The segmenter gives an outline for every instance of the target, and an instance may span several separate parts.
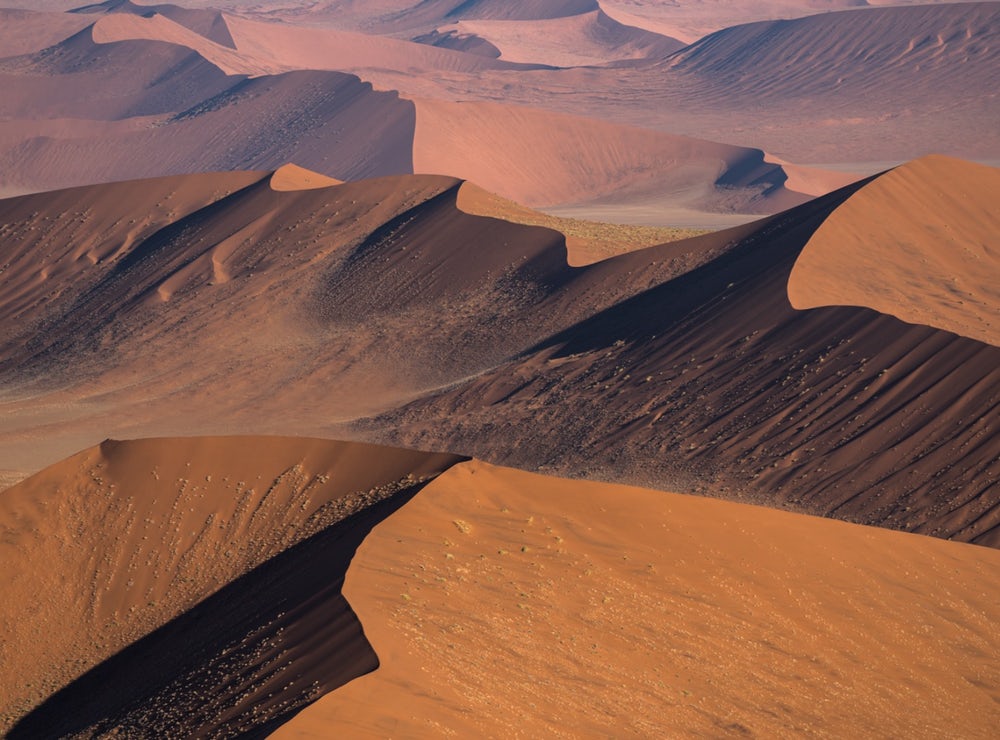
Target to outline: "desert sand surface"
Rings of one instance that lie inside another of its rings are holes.
[[[647,247],[701,235],[705,230],[669,227],[640,226],[558,217],[532,209],[488,191],[471,182],[466,181],[459,188],[456,199],[456,207],[463,212],[473,215],[495,218],[510,222],[549,228],[564,234],[567,253],[567,261],[570,266],[582,266]]]
[[[190,192],[207,193],[194,211],[178,199],[187,178],[77,189],[2,201],[6,248],[2,311],[10,317],[0,341],[4,395],[0,469],[31,471],[92,443],[97,429],[116,437],[254,433],[328,435],[335,431],[389,444],[472,453],[490,462],[788,507],[815,514],[987,544],[1000,537],[996,436],[990,431],[996,403],[1000,347],[929,324],[908,324],[866,305],[794,309],[787,288],[799,257],[817,230],[851,200],[894,189],[894,179],[856,184],[761,222],[572,267],[563,233],[462,211],[460,180],[430,175],[379,178],[305,190],[275,190],[271,174],[191,176]],[[933,158],[918,164],[928,198],[937,190],[934,171],[981,173],[977,165]],[[903,261],[895,274],[904,285],[912,268]],[[164,219],[135,234],[150,212]],[[101,234],[81,250],[82,234]]]
[[[290,160],[338,180],[422,171],[471,179],[508,197],[538,205],[539,168],[526,168],[535,150],[559,164],[560,178],[584,177],[583,200],[544,203],[590,217],[635,222],[629,210],[646,195],[659,167],[665,171],[644,208],[644,220],[660,226],[705,226],[726,223],[726,213],[755,214],[778,211],[797,202],[787,198],[753,198],[741,176],[731,183],[700,157],[663,166],[664,142],[673,136],[697,137],[703,150],[762,151],[778,177],[766,187],[811,196],[837,189],[847,178],[809,170],[809,163],[832,163],[853,173],[873,172],[875,162],[907,160],[934,152],[980,160],[997,159],[997,3],[897,7],[823,13],[794,21],[766,22],[728,28],[670,54],[655,53],[617,69],[624,47],[583,33],[604,17],[596,7],[534,9],[494,5],[422,7],[444,29],[449,22],[514,26],[543,23],[545,34],[515,36],[517,54],[587,53],[588,66],[559,69],[520,64],[454,49],[374,33],[375,28],[345,30],[318,23],[266,22],[260,14],[237,15],[164,6],[105,3],[89,13],[36,14],[90,19],[95,25],[43,52],[7,58],[0,70],[8,101],[0,127],[4,193],[22,193],[97,182],[197,171],[274,168]],[[499,127],[465,110],[472,102],[487,104],[503,123],[511,160],[490,183],[466,170],[491,171],[499,164],[496,148],[482,143]],[[415,134],[414,100],[435,125],[445,110],[460,146],[427,148],[427,137]],[[569,145],[586,144],[587,158],[610,169],[585,170],[564,153]],[[538,126],[539,112],[526,119],[523,108],[573,115]],[[654,163],[625,177],[621,165],[644,156]],[[364,11],[339,2],[326,10],[346,16]],[[121,77],[136,55],[143,59],[134,80]],[[607,147],[592,144],[612,126],[620,127]],[[763,37],[771,40],[763,57],[753,52]],[[712,192],[734,186],[731,199]],[[966,90],[960,101],[951,99],[953,89]],[[686,173],[683,187],[678,187],[677,168]],[[17,50],[28,53],[29,33]]]
[[[377,92],[357,77],[311,69],[363,69],[368,63],[399,68],[414,64],[433,74],[440,66],[413,53],[426,47],[383,38],[319,29],[282,28],[278,34],[270,24],[229,19],[238,50],[216,43],[166,16],[117,12],[100,14],[96,25],[46,52],[12,62],[6,82],[24,97],[10,100],[11,120],[0,124],[0,157],[6,147],[5,189],[20,192],[169,173],[275,167],[290,160],[340,179],[409,172],[445,174],[478,181],[489,189],[530,205],[558,205],[642,196],[662,207],[681,207],[697,213],[754,214],[775,212],[852,179],[839,173],[814,173],[827,187],[798,192],[782,186],[792,169],[757,150],[496,103],[455,104],[434,100],[405,101],[392,92]],[[145,56],[141,71],[129,70],[125,61],[150,42],[157,54]],[[351,59],[350,64],[329,53],[331,46]],[[108,88],[109,77],[122,83]],[[371,46],[369,59],[360,51]]]
[[[918,736],[988,737],[997,719],[997,595],[992,588],[1000,563],[997,551],[731,503],[622,486],[547,477],[443,455],[313,439],[231,437],[106,441],[43,471],[5,493],[0,503],[6,584],[0,619],[12,640],[5,643],[4,729],[11,738],[83,733],[264,734],[285,737],[547,734],[853,734],[865,728],[889,727]]]
[[[811,188],[812,193],[794,191],[785,186],[789,177],[782,164],[770,162],[765,152],[538,110],[494,103],[451,103],[415,99],[414,172],[447,174],[473,181],[492,192],[533,207],[567,206],[601,201],[650,202],[702,212],[751,214],[770,213],[797,205],[837,187]],[[841,173],[816,173],[820,181],[825,174],[828,185],[844,185],[857,178]]]
[[[375,518],[462,458],[314,439],[231,437],[108,441],[73,456],[4,492],[0,500],[4,598],[0,613],[3,635],[1,731],[8,737],[49,737],[88,731],[131,735],[156,727],[160,736],[242,732],[267,723],[379,664],[340,589],[348,561]],[[24,714],[47,698],[49,703],[27,720]]]
[[[276,738],[495,736],[620,736],[637,737],[865,735],[878,728],[908,736],[990,737],[1000,716],[995,702],[1000,683],[995,657],[1000,641],[995,583],[1000,567],[996,551],[758,508],[626,487],[539,476],[473,461],[451,468],[373,530],[351,564],[344,589],[383,665],[379,669],[322,698],[271,735]]]
[[[481,40],[497,51],[497,58],[506,61],[560,67],[602,65],[639,60],[662,59],[686,45],[675,39],[648,31],[620,24],[599,9],[565,18],[523,21],[499,20],[464,20],[435,29],[437,34],[426,40],[439,46],[452,36],[467,43],[470,37]]]
[[[446,76],[411,90],[417,97],[502,99],[509,103],[537,107],[762,149],[791,162],[802,164],[907,160],[935,152],[976,160],[994,159],[997,148],[997,36],[999,5],[990,2],[859,9],[819,14],[790,21],[763,22],[726,28],[695,42],[665,60],[645,67],[604,70],[597,68],[527,71],[514,75],[491,72],[481,74],[470,92],[463,80]],[[957,98],[951,93],[958,88],[969,92]]]
[[[1000,3],[891,0],[251,0],[0,1],[0,594],[0,735],[7,737],[574,737],[811,736],[992,737],[1000,723],[1000,433],[1000,168]]]
[[[804,246],[830,215],[881,179],[849,187],[764,222],[598,262],[580,271],[579,281],[618,281],[633,268],[661,259],[687,265],[678,276],[649,288],[549,338],[494,369],[360,425],[388,443],[457,449],[492,462],[567,475],[598,478],[783,506],[810,513],[987,544],[998,542],[998,474],[993,419],[997,401],[999,347],[926,325],[909,324],[866,307],[837,306],[798,311],[789,303],[788,282]],[[905,261],[893,275],[904,285],[911,270]],[[499,429],[507,429],[516,442],[497,443]],[[923,164],[951,168],[948,160],[932,159]],[[934,179],[924,185],[935,193]]]
[[[902,166],[877,179],[828,218],[806,245],[789,278],[788,293],[793,306],[798,309],[837,305],[863,305],[910,323],[933,326],[1000,347],[1000,286],[996,279],[1000,265],[1000,206],[995,198],[1000,191],[1000,169],[931,156]]]

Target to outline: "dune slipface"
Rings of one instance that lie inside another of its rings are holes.
[[[930,325],[913,325],[863,306],[796,310],[788,300],[789,281],[807,242],[842,207],[893,185],[893,179],[856,185],[759,223],[571,269],[560,233],[467,214],[458,209],[460,181],[430,176],[379,179],[304,190],[275,190],[289,169],[246,185],[121,247],[130,226],[120,218],[88,260],[62,245],[39,271],[34,245],[52,243],[65,222],[49,220],[46,194],[5,201],[9,225],[8,315],[16,318],[2,344],[6,470],[31,459],[50,463],[98,427],[120,436],[244,431],[321,434],[363,416],[350,433],[393,443],[470,452],[495,462],[793,507],[813,513],[987,544],[997,544],[997,449],[990,418],[998,396],[998,347]],[[80,205],[83,221],[104,219],[97,206],[114,189],[95,188],[64,194]],[[145,187],[133,187],[135,214],[148,213]],[[958,167],[946,160],[929,160],[916,168]],[[147,194],[174,191],[156,181]]]
[[[4,492],[0,500],[2,587],[2,730],[14,738],[54,737],[72,733],[147,732],[175,736],[257,732],[329,690],[379,665],[339,587],[355,548],[373,524],[460,457],[309,439],[233,437],[108,441],[53,466]]]
[[[582,275],[620,278],[627,265],[661,260],[684,250],[721,254],[551,337],[509,363],[370,423],[383,439],[414,444],[453,446],[493,461],[793,507],[808,512],[997,546],[1000,541],[998,442],[993,419],[1000,394],[1000,347],[925,324],[908,324],[869,308],[841,306],[797,311],[788,300],[788,282],[806,245],[829,218],[835,225],[839,208],[881,197],[910,177],[891,173],[866,185],[855,185],[757,225],[627,255],[584,268]],[[935,159],[917,164],[915,171],[961,168],[961,164]],[[893,267],[891,252],[879,260],[885,272],[909,275],[909,262]],[[998,306],[991,306],[972,318],[993,320]],[[924,191],[937,187],[932,177],[923,181]]]
[[[379,669],[323,697],[274,733],[274,738],[496,736],[607,736],[631,737],[865,735],[877,727],[912,736],[991,737],[1000,715],[996,702],[1000,676],[994,657],[1000,645],[999,606],[993,586],[1000,571],[1000,552],[755,507],[612,485],[544,477],[471,461],[449,469],[371,533],[353,561],[344,587],[383,663]]]

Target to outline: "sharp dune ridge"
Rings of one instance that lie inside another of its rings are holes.
[[[190,192],[216,192],[200,209],[177,203],[177,215],[127,243],[132,226],[112,193],[129,189],[135,215],[150,213],[143,186],[101,186],[63,192],[77,204],[81,228],[110,220],[98,205],[114,202],[120,217],[86,255],[47,248],[51,265],[38,268],[34,245],[60,244],[65,223],[44,207],[51,195],[28,196],[3,202],[12,252],[5,275],[5,309],[20,328],[3,338],[6,438],[21,457],[18,439],[35,441],[35,460],[78,443],[71,432],[101,419],[118,434],[164,433],[180,428],[216,434],[243,428],[265,415],[268,433],[323,432],[353,420],[352,433],[397,444],[458,450],[496,462],[789,506],[808,512],[987,544],[997,543],[996,452],[989,422],[997,404],[997,346],[946,331],[958,320],[981,326],[996,314],[988,294],[931,322],[912,326],[867,307],[792,308],[788,286],[802,253],[840,214],[918,180],[930,189],[930,174],[984,176],[975,165],[935,157],[843,190],[754,225],[643,250],[578,268],[569,267],[561,233],[461,212],[459,180],[430,176],[384,178],[304,190],[274,190],[274,176],[249,173],[218,194],[218,176],[192,176]],[[164,209],[180,183],[175,180],[146,185]],[[43,399],[65,409],[40,419],[34,410]],[[941,313],[932,299],[918,310]],[[918,271],[901,274],[900,281],[921,279]]]
[[[266,24],[233,25],[242,48],[249,44],[254,62],[243,65],[232,56],[240,52],[217,45],[214,54],[201,37],[165,16],[143,17],[115,12],[74,37],[39,54],[9,61],[6,81],[16,92],[8,106],[13,119],[0,125],[0,161],[6,162],[5,187],[34,190],[181,172],[274,168],[290,160],[342,180],[415,172],[446,174],[475,180],[509,198],[532,205],[552,205],[611,198],[638,197],[706,212],[769,213],[806,201],[815,191],[799,192],[785,186],[789,171],[758,150],[499,104],[453,104],[432,100],[410,100],[373,88],[354,75],[263,65],[269,44],[307,55],[347,43],[324,37],[315,42],[298,37],[299,29],[282,30],[290,38],[276,41]],[[46,137],[26,137],[39,126],[20,119],[26,111],[46,121]],[[138,71],[125,62],[148,44],[154,48]],[[849,175],[820,175],[838,186],[854,179]],[[323,52],[319,67],[346,69]],[[109,123],[83,125],[94,117]],[[272,51],[286,58],[289,51]]]
[[[958,729],[967,737],[987,737],[996,717],[996,600],[984,589],[1000,567],[996,551],[734,504],[606,484],[550,478],[445,455],[315,439],[232,437],[108,441],[54,465],[4,493],[0,506],[4,559],[14,565],[45,559],[48,569],[5,568],[4,632],[4,663],[3,728],[9,738],[90,734],[240,736],[382,735],[390,727],[409,736],[437,736],[443,727],[473,734],[513,731],[647,734],[729,731],[778,733],[831,730],[850,734],[881,720],[916,731]],[[821,688],[832,702],[816,703],[811,692]],[[780,699],[782,715],[761,709]],[[554,665],[561,680],[546,683]]]
[[[0,614],[4,633],[2,730],[9,737],[61,736],[81,732],[145,734],[151,726],[168,735],[214,735],[250,732],[272,723],[357,675],[379,665],[339,587],[354,549],[373,524],[461,457],[310,439],[232,437],[107,441],[47,469],[5,492],[0,501],[5,599]],[[30,563],[47,563],[41,573]]]
[[[514,737],[871,736],[992,738],[1000,721],[1000,433],[1000,210],[1000,3],[892,0],[421,0],[77,0],[0,0],[0,131],[0,704],[3,737]]]

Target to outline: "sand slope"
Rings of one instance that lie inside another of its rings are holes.
[[[808,242],[789,277],[788,294],[794,308],[803,309],[835,305],[868,306],[912,324],[930,325],[1000,347],[1000,209],[995,200],[1000,188],[1000,170],[939,157],[930,157],[909,163],[882,176],[834,212]]]
[[[493,100],[502,96],[508,102],[760,148],[797,163],[895,163],[935,152],[971,159],[996,160],[1000,145],[997,128],[997,34],[999,6],[995,3],[966,3],[867,9],[825,13],[789,21],[766,22],[724,29],[695,43],[662,62],[633,69],[542,70],[520,75],[487,72],[475,80],[443,78],[413,93],[422,97]],[[859,171],[873,173],[876,165]]]
[[[793,169],[751,149],[497,104],[455,104],[428,100],[408,101],[391,92],[378,92],[355,76],[315,69],[283,72],[300,66],[358,68],[371,64],[435,75],[465,53],[442,61],[411,54],[427,47],[355,34],[342,38],[329,29],[272,28],[273,24],[232,20],[238,50],[218,44],[162,14],[144,17],[132,12],[100,13],[98,23],[48,50],[8,61],[0,70],[8,95],[0,109],[9,119],[0,122],[1,188],[10,193],[183,172],[271,168],[292,161],[341,180],[415,171],[471,178],[512,199],[538,205],[641,198],[649,207],[682,208],[695,212],[762,213],[792,206],[851,178],[817,173],[801,193],[783,186]],[[464,75],[481,62],[460,63]],[[329,55],[331,45],[351,60]]]
[[[54,14],[8,8],[4,7],[0,11],[0,56],[9,57],[31,53],[55,44],[82,30],[92,22],[88,19],[68,14]]]
[[[227,76],[194,52],[175,44],[145,41],[126,41],[97,44],[86,31],[45,53],[8,62],[0,68],[0,82],[8,94],[0,104],[0,111],[8,120],[0,121],[0,189],[28,191],[185,172],[275,168],[291,160],[307,164],[341,180],[412,170],[413,105],[392,93],[378,93],[354,76],[330,72],[296,72],[270,77]],[[129,15],[111,15],[104,18],[137,18]],[[173,28],[195,35],[174,23]]]
[[[544,477],[474,462],[454,466],[369,535],[349,569],[345,590],[383,663],[379,669],[318,700],[274,734],[274,738],[481,736],[756,736],[904,734],[988,738],[1000,717],[996,703],[1000,678],[993,656],[1000,645],[999,604],[991,585],[1000,573],[1000,557],[994,551],[750,507],[624,487]]]
[[[125,435],[237,431],[264,422],[271,431],[318,430],[343,419],[387,409],[425,390],[489,367],[589,309],[581,305],[561,316],[525,321],[524,312],[546,298],[545,284],[569,273],[559,233],[466,215],[455,206],[459,181],[437,177],[385,178],[316,189],[276,190],[269,175],[250,173],[92,187],[1,201],[4,234],[0,298],[4,317],[0,374],[4,375],[6,455],[21,461],[0,467],[40,466],[90,442],[76,435],[110,434]],[[605,302],[629,293],[628,285],[610,291]],[[450,322],[439,322],[441,306],[450,306]],[[505,340],[494,338],[497,326],[508,326]],[[460,357],[449,352],[457,344],[464,348]],[[35,430],[25,438],[23,422]]]
[[[265,724],[379,664],[339,589],[346,566],[381,502],[408,495],[460,458],[320,440],[235,437],[105,442],[68,459],[4,492],[0,500],[4,600],[0,610],[3,633],[1,730],[13,737],[41,737],[93,729],[131,734],[155,726],[161,734],[191,734],[252,729]],[[25,720],[25,713],[48,696],[49,702]]]
[[[781,165],[769,163],[761,151],[553,113],[495,103],[451,103],[419,99],[415,101],[414,170],[419,173],[445,173],[470,180],[504,197],[535,207],[603,200],[656,203],[665,208],[681,206],[695,210],[746,213],[771,212],[803,203],[811,196],[784,188],[787,177]]]
[[[76,8],[73,13],[87,15],[102,13],[127,14],[144,17],[159,16],[169,19],[198,34],[216,43],[233,48],[234,44],[222,12],[211,9],[194,9],[172,4],[136,4],[128,0],[107,0],[107,2]]]
[[[998,718],[998,600],[990,587],[1000,571],[1000,555],[992,550],[759,508],[622,486],[545,477],[445,455],[303,438],[233,437],[105,441],[43,471],[0,496],[4,641],[0,725],[11,739],[74,733],[200,735],[246,734],[285,737],[553,734],[558,735],[784,734],[892,731],[988,738]]]
[[[538,344],[531,351],[492,371],[365,425],[383,439],[453,447],[497,462],[619,480],[787,506],[813,513],[994,545],[1000,542],[997,436],[992,421],[1000,395],[1000,348],[928,326],[907,324],[867,308],[836,307],[797,311],[789,302],[786,285],[805,244],[857,185],[758,225],[618,257],[581,269],[578,278],[605,284],[646,263],[669,259],[688,265],[686,274],[654,287]],[[894,277],[904,284],[910,267],[903,263]]]
[[[513,62],[541,64],[557,67],[600,65],[642,59],[661,59],[682,48],[684,43],[671,38],[618,23],[599,10],[568,17],[545,20],[515,21],[467,20],[440,27],[432,38],[440,42],[442,35],[449,35],[464,39],[471,37],[480,39],[496,49],[500,59]]]
[[[93,441],[94,429],[118,436],[251,432],[322,434],[364,416],[350,433],[419,447],[458,450],[499,462],[733,498],[986,544],[998,542],[997,437],[991,423],[998,398],[998,347],[935,328],[944,323],[909,325],[869,307],[794,309],[787,286],[803,249],[828,218],[881,180],[854,186],[760,223],[574,268],[567,265],[565,240],[559,232],[463,213],[461,181],[433,176],[390,177],[305,190],[276,190],[266,174],[128,242],[130,226],[178,186],[133,186],[112,217],[97,206],[114,200],[99,186],[60,195],[76,204],[74,230],[109,222],[87,260],[44,194],[0,202],[7,230],[0,298],[12,320],[0,346],[3,410],[1,470],[39,466]],[[964,165],[932,159],[920,166],[948,171]],[[910,267],[902,263],[897,278],[906,282]]]

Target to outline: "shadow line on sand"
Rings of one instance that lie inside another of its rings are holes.
[[[340,521],[244,574],[184,613],[93,668],[45,700],[10,729],[10,740],[117,733],[129,737],[264,737],[317,698],[378,667],[378,658],[363,632],[362,626],[341,592],[346,571],[359,545],[373,528],[408,502],[427,482],[419,482]]]

